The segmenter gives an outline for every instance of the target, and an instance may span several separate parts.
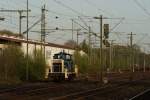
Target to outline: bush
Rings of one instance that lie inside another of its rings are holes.
[[[28,66],[28,77],[30,81],[40,80],[44,79],[46,64],[43,53],[42,54],[40,50],[39,50],[34,53],[33,54],[35,55],[28,55],[28,57],[27,59],[27,55],[25,55],[24,60],[24,62],[20,65],[24,65],[25,66],[20,66],[18,69],[18,75],[21,80],[26,80],[26,74],[27,68]],[[28,65],[27,66],[27,61],[28,61]]]
[[[1,61],[0,70],[0,79],[3,80],[12,80],[16,79],[15,80],[19,78],[17,73],[17,69],[23,62],[24,56],[22,55],[24,55],[20,48],[16,46],[8,46],[8,48],[4,49],[1,54],[0,57],[0,63]]]
[[[87,73],[89,67],[88,62],[88,56],[86,55],[82,55],[81,57],[80,53],[75,52],[74,55],[74,61],[77,66],[78,64],[79,70],[79,72],[82,73]]]
[[[26,80],[26,76],[27,62],[28,59],[28,68],[29,76],[29,80],[40,80],[44,78],[45,72],[46,63],[43,55],[39,49],[37,52],[33,53],[35,55],[29,55],[27,60],[27,55],[24,55],[23,51],[20,49],[21,48],[15,45],[11,45],[13,46],[9,46],[0,53],[0,63],[1,61],[0,68],[0,80],[3,81],[1,80],[8,81],[13,80],[14,82],[14,80],[18,81],[19,80],[23,81]]]
[[[44,56],[44,54],[39,50],[34,53],[35,55],[32,57],[28,57],[30,58],[29,63],[30,61],[29,68],[29,79],[32,80],[39,80],[44,79],[45,74],[46,64]]]

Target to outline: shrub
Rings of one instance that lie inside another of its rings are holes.
[[[29,67],[29,79],[32,80],[39,80],[44,79],[45,73],[46,64],[45,60],[44,55],[41,51],[42,50],[39,50],[34,53],[35,55],[32,57],[28,57],[30,58],[29,61],[30,62]]]
[[[43,53],[42,54],[40,50],[38,50],[34,53],[33,54],[35,55],[28,55],[28,57],[27,59],[27,55],[25,55],[24,60],[25,61],[21,64],[19,64],[24,66],[20,66],[18,69],[18,76],[19,76],[21,80],[26,80],[26,74],[27,68],[28,66],[28,77],[29,81],[41,80],[44,79],[46,64]],[[28,61],[28,65],[27,66],[27,61]]]
[[[17,46],[9,46],[3,50],[0,56],[0,63],[1,61],[0,70],[0,79],[3,80],[12,80],[17,79],[19,78],[17,73],[17,69],[23,62],[24,56],[22,55],[24,55],[20,48]]]
[[[78,64],[79,70],[79,72],[82,73],[87,73],[89,65],[88,64],[88,59],[87,55],[82,55],[81,57],[80,53],[76,52],[74,54],[74,61],[77,66]]]
[[[33,53],[35,55],[29,55],[27,60],[27,55],[24,55],[23,51],[21,50],[19,46],[13,45],[11,45],[9,46],[3,50],[2,49],[2,53],[0,53],[0,80],[3,81],[1,80],[8,81],[13,80],[13,81],[17,80],[16,81],[20,80],[22,81],[26,80],[26,76],[27,62],[28,60],[28,66],[29,80],[40,80],[44,78],[45,72],[46,63],[44,57],[43,52],[42,54],[40,50],[37,50],[37,52]]]

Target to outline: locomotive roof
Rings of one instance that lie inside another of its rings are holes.
[[[56,55],[61,55],[61,54],[73,56],[71,54],[64,52],[60,52],[55,54]]]

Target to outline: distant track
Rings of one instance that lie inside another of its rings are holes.
[[[129,87],[131,85],[130,82],[126,82],[128,83],[122,83],[118,85],[112,85],[104,87],[92,89],[85,91],[84,91],[73,93],[63,96],[53,98],[49,98],[49,100],[73,100],[88,99],[90,97],[98,95],[102,95],[106,93],[109,94],[107,93],[112,93],[114,91],[118,91],[116,90],[122,89],[126,87]]]
[[[21,86],[9,87],[10,88],[2,89],[0,91],[0,95],[6,93],[10,93],[11,92],[12,93],[13,92],[20,95],[28,94],[33,92],[46,89],[50,89],[51,88],[52,89],[60,87],[61,86],[56,84],[58,83],[48,82],[47,83],[43,83],[35,84],[34,83],[30,85],[27,85],[23,86],[25,85]],[[61,85],[62,87],[62,84]]]
[[[130,100],[148,100],[146,99],[150,98],[150,89],[148,89],[144,91],[129,99]]]
[[[95,88],[79,92],[76,92],[61,96],[47,99],[50,100],[85,100],[89,99],[90,100],[89,98],[96,97],[98,96],[103,97],[103,95],[108,94],[112,94],[119,90],[128,88],[128,87],[136,85],[134,84],[138,84],[140,85],[142,80],[145,80],[143,79],[137,79],[139,80],[134,80],[126,82],[119,82],[115,83],[114,81],[114,83],[110,83],[110,84],[103,87]]]

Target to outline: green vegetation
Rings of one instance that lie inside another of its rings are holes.
[[[147,69],[150,68],[150,64],[149,60],[150,58],[150,54],[147,54],[141,51],[139,46],[135,45],[134,44],[132,50],[130,46],[128,46],[114,45],[110,52],[110,47],[103,48],[103,54],[102,58],[103,64],[103,68],[105,71],[109,69],[111,71],[130,70],[132,69],[132,66],[134,66],[135,70],[143,70],[144,62],[144,58],[145,60],[145,66]],[[83,51],[87,54],[84,55],[82,55],[78,52],[77,54],[77,50],[75,54],[74,53],[75,65],[76,63],[79,67],[79,71],[82,73],[96,73],[100,71],[97,71],[101,69],[100,62],[100,49],[98,48],[92,48],[85,42],[87,41],[83,41],[79,46],[78,50],[82,50]],[[111,52],[111,56],[110,58],[110,54]],[[111,62],[110,60],[111,57]]]
[[[0,56],[0,63],[1,61],[0,70],[0,81],[11,82],[18,82],[25,81],[26,77],[26,69],[27,57],[22,51],[19,46],[14,45],[10,45],[12,46],[9,46],[3,50],[1,51]],[[45,73],[45,69],[46,65],[44,57],[40,50],[37,50],[34,54],[36,55],[29,55],[28,62],[29,62],[28,66],[29,70],[29,80],[31,81],[36,80],[40,80],[44,78]]]
[[[98,69],[99,70],[100,69],[99,58],[100,57],[99,53],[99,49],[93,49],[88,46],[85,40],[78,46],[78,52],[77,50],[74,54],[74,58],[75,64],[77,64],[79,68],[79,72],[84,74],[89,73],[96,73]],[[83,51],[85,54],[82,55],[79,51]]]
[[[79,69],[80,73],[86,73],[87,72],[89,67],[88,63],[88,59],[87,55],[82,55],[78,52],[75,52],[74,55],[74,59],[75,57],[74,62],[75,64],[79,66]]]
[[[46,64],[45,60],[44,55],[41,51],[42,50],[38,50],[34,53],[35,55],[34,56],[30,56],[29,59],[29,79],[32,80],[40,80],[44,79],[45,74]]]
[[[23,53],[20,49],[19,47],[9,46],[9,47],[5,49],[2,51],[1,50],[0,59],[1,64],[0,67],[0,80],[7,81],[19,80],[18,73],[18,71],[17,73],[19,67],[23,65],[24,57],[23,58]]]
[[[0,33],[2,35],[13,35],[14,33],[8,30],[1,30]]]

